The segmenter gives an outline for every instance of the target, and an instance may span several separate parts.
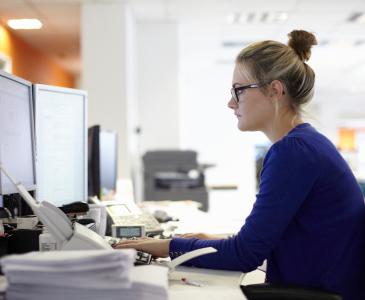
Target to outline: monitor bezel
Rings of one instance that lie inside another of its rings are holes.
[[[32,87],[32,83],[22,78],[4,71],[0,70],[0,76],[10,80],[28,87],[29,93],[29,110],[30,116],[31,142],[33,173],[34,178],[33,179],[34,184],[30,185],[25,185],[27,184],[22,183],[27,191],[35,191],[37,186],[36,162],[35,161],[36,158],[35,145],[34,110],[33,94]],[[14,194],[18,193],[18,189],[14,186],[10,184],[8,188],[3,189],[2,183],[2,179],[5,174],[0,174],[0,195],[7,195]]]
[[[76,89],[42,84],[33,84],[34,113],[34,126],[36,129],[36,120],[38,115],[37,110],[37,100],[38,102],[37,94],[41,91],[45,91],[78,95],[83,97],[83,101],[84,133],[83,143],[84,155],[84,184],[83,201],[87,202],[88,196],[87,188],[88,182],[88,173],[87,175],[88,170],[87,166],[88,162],[87,148],[88,120],[88,95],[87,91],[83,90]],[[35,132],[35,143],[37,143],[37,132]],[[35,194],[37,195],[38,190]],[[36,148],[38,146],[35,144]],[[51,202],[49,198],[48,201]],[[37,162],[37,155],[36,160]],[[37,200],[43,200],[39,199]],[[44,200],[48,199],[43,199]]]

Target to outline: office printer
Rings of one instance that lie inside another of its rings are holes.
[[[204,172],[206,168],[214,166],[206,164],[198,164],[197,159],[197,152],[189,150],[158,150],[146,152],[143,157],[144,177],[144,200],[194,200],[202,204],[201,210],[208,211],[208,193],[205,184],[205,176]]]

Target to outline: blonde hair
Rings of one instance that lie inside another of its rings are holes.
[[[235,62],[248,77],[248,79],[252,80],[258,83],[267,84],[274,80],[279,80],[284,84],[285,90],[289,95],[291,108],[298,114],[301,110],[302,105],[310,101],[313,96],[314,91],[315,73],[306,62],[310,57],[312,46],[317,44],[316,38],[313,34],[303,30],[295,30],[288,34],[289,40],[287,45],[272,40],[263,41],[251,44],[242,50],[238,55]]]

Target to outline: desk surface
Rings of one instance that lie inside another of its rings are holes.
[[[226,271],[186,267],[181,266],[169,275],[169,299],[174,300],[193,300],[197,299],[216,300],[226,299],[239,300],[243,300],[247,299],[243,294],[239,287],[245,274],[240,272]],[[164,210],[170,215],[179,218],[179,222],[172,223],[178,227],[174,233],[201,232],[219,234],[228,234],[237,232],[241,225],[241,221],[233,223],[228,219],[217,223],[217,218],[205,212],[198,210],[197,205],[192,201],[147,201],[140,204],[143,208],[150,212],[157,210]],[[188,281],[200,284],[202,286],[193,286],[182,282],[181,278],[186,278]]]
[[[243,294],[239,286],[243,278],[243,273],[238,272],[215,270],[195,268],[185,267],[178,267],[175,271],[170,274],[169,281],[169,299],[174,300],[184,300],[188,299],[192,300],[196,299],[203,300],[205,299],[210,300],[220,300],[225,298],[232,300],[243,300],[247,299]],[[186,284],[182,282],[181,278],[186,278],[188,281],[200,284],[202,286],[195,286]]]
[[[238,232],[242,225],[242,218],[231,218],[228,216],[219,216],[199,210],[196,202],[192,201],[147,201],[139,204],[145,210],[151,213],[157,210],[162,210],[172,217],[176,217],[180,220],[177,222],[169,222],[164,226],[175,226],[174,233],[177,234],[200,232],[211,234],[229,235]]]

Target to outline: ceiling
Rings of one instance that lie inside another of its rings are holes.
[[[0,22],[5,26],[8,19],[25,18],[38,18],[44,24],[41,30],[11,30],[17,36],[33,47],[47,54],[64,68],[75,75],[79,74],[80,68],[80,45],[79,41],[80,31],[80,1],[72,1],[68,0],[64,1],[52,0],[45,1],[39,0],[0,0]]]
[[[80,72],[80,6],[84,3],[101,3],[120,2],[129,4],[137,22],[174,22],[186,27],[196,28],[197,33],[201,30],[199,40],[214,39],[222,46],[222,60],[227,49],[239,47],[251,41],[265,38],[276,39],[286,41],[286,35],[292,28],[303,28],[315,32],[319,40],[320,46],[345,49],[341,55],[347,55],[346,59],[333,57],[337,63],[342,64],[344,68],[359,67],[365,64],[365,33],[365,23],[361,24],[348,22],[349,17],[357,12],[365,12],[365,0],[359,0],[297,0],[259,0],[253,1],[241,0],[118,0],[0,0],[0,22],[5,25],[7,20],[11,18],[39,18],[44,25],[41,30],[29,31],[12,31],[20,38],[41,51],[46,53],[67,70],[77,76]],[[269,12],[285,12],[289,15],[285,21],[277,23],[266,22],[264,14]],[[242,18],[242,23],[229,24],[228,19],[230,15],[237,19]],[[333,66],[333,60],[322,61],[329,67]]]

